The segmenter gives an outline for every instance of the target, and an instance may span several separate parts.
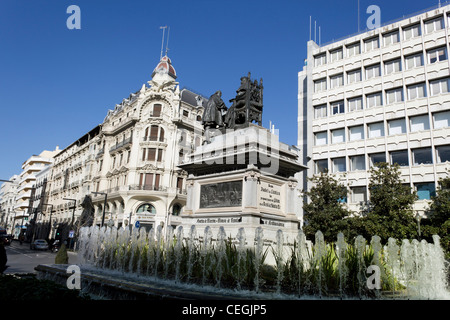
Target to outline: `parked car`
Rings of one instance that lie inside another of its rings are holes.
[[[47,241],[43,239],[37,239],[30,246],[32,250],[48,250],[49,247]]]

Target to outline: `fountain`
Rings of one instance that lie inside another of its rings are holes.
[[[145,293],[181,297],[218,297],[278,299],[318,298],[337,299],[349,298],[404,299],[449,299],[445,260],[438,236],[433,236],[433,243],[404,240],[400,243],[391,237],[385,247],[378,236],[373,236],[369,245],[361,235],[356,238],[353,245],[346,242],[342,233],[338,234],[336,243],[325,243],[322,232],[316,232],[314,244],[306,240],[305,234],[300,230],[295,243],[289,243],[280,229],[276,234],[276,243],[265,242],[263,227],[256,228],[254,242],[248,244],[244,228],[240,228],[234,238],[228,237],[224,227],[220,227],[215,240],[209,226],[203,230],[203,237],[198,237],[196,226],[191,226],[186,238],[181,225],[175,231],[171,228],[164,229],[160,226],[147,232],[144,228],[136,229],[91,226],[82,228],[80,234],[78,255],[83,276],[100,282],[102,287],[116,283],[114,290],[143,291],[142,286],[153,286]],[[366,283],[367,267],[376,265],[380,270],[382,289],[370,289]],[[44,265],[36,267],[40,275],[59,274],[66,277],[64,265]]]

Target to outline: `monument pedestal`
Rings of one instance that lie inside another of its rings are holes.
[[[295,191],[297,183],[294,174],[307,168],[299,164],[297,153],[286,144],[280,143],[277,136],[266,129],[257,125],[251,124],[246,128],[235,130],[228,130],[223,134],[213,136],[210,143],[198,147],[180,167],[188,172],[187,187],[187,203],[181,216],[185,227],[195,225],[201,237],[203,229],[209,226],[215,238],[220,227],[224,227],[228,237],[235,238],[240,228],[244,228],[247,242],[253,241],[256,229],[262,226],[265,241],[274,241],[278,230],[282,230],[285,238],[290,238],[292,242],[297,236],[300,222],[295,212]]]

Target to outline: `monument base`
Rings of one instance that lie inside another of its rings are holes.
[[[276,241],[278,230],[282,231],[286,241],[293,242],[298,233],[300,222],[296,213],[295,202],[297,181],[293,176],[298,172],[305,169],[298,161],[298,154],[286,144],[280,143],[277,136],[266,129],[250,123],[247,128],[235,130],[227,130],[224,134],[216,135],[211,139],[211,143],[200,146],[179,166],[188,173],[187,186],[187,203],[181,216],[185,227],[194,225],[198,228],[209,226],[215,236],[222,226],[229,237],[236,238],[240,228],[244,228],[247,241],[253,241],[257,228],[262,227],[266,243]]]

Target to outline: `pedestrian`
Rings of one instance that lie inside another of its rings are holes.
[[[6,265],[7,261],[7,257],[6,250],[5,248],[3,239],[1,239],[0,242],[0,274],[4,274],[2,273],[9,267],[7,266]]]

